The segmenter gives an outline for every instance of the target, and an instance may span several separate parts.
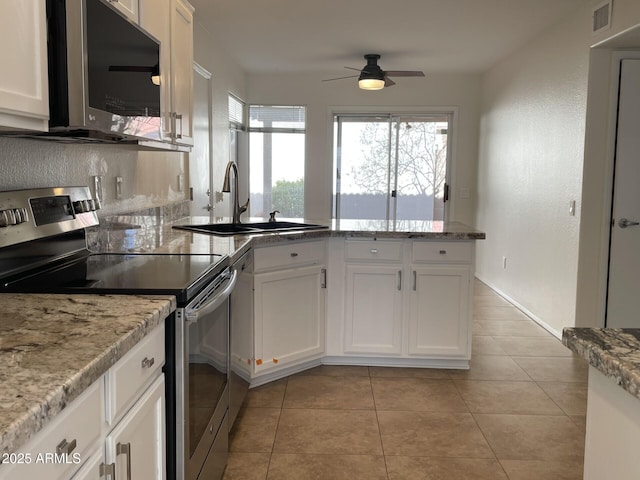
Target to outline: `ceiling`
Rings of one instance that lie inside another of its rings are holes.
[[[481,73],[509,54],[528,42],[583,4],[589,4],[591,0],[191,0],[196,10],[196,21],[205,26],[218,42],[224,42],[224,50],[248,73],[324,72],[340,76],[350,74],[343,66],[362,68],[365,63],[363,55],[367,53],[381,53],[380,65],[385,70],[417,69],[429,73]]]

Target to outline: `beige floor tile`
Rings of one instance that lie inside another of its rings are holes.
[[[420,412],[389,411],[378,411],[378,418],[384,451],[385,455],[481,458],[495,458],[485,439],[470,414],[460,413]]]
[[[473,335],[505,336],[516,337],[547,337],[551,336],[548,332],[531,321],[495,320],[476,319],[473,323]]]
[[[473,414],[480,428],[499,460],[555,460],[559,461],[570,460],[579,461],[584,453],[584,438],[578,427],[567,416],[527,415],[477,414]]]
[[[421,378],[444,379],[449,379],[449,370],[428,368],[391,367],[369,367],[370,377],[384,377],[407,378]]]
[[[275,453],[341,454],[370,455],[382,455],[382,450],[380,437],[375,410],[331,410],[309,409],[288,409],[284,408],[278,426],[274,449]]]
[[[570,416],[585,416],[587,408],[587,384],[583,383],[571,383],[549,382],[538,382],[538,384],[564,412]]]
[[[387,476],[384,457],[380,456],[354,455],[330,455],[292,454],[273,454],[269,468],[267,480],[305,480],[310,479],[325,480],[387,480]]]
[[[569,418],[580,428],[583,433],[583,436],[586,432],[586,415],[570,415]]]
[[[564,358],[546,357],[511,357],[533,380],[543,382],[579,382],[586,383],[588,379],[588,365],[586,361],[580,358],[574,357]]]
[[[506,352],[502,348],[499,343],[497,343],[493,337],[489,336],[482,336],[474,335],[472,338],[472,355],[506,355]]]
[[[389,480],[508,480],[499,462],[494,459],[441,458],[396,456],[387,456],[386,460]]]
[[[495,337],[495,340],[509,356],[533,356],[556,357],[572,357],[575,355],[557,339],[549,335],[548,338],[542,337],[512,337],[508,336],[502,337]]]
[[[322,408],[345,409],[374,409],[373,396],[369,377],[299,376],[289,378],[286,393],[284,399],[284,408]]]
[[[259,453],[267,453],[272,451],[273,446],[280,413],[280,409],[272,408],[243,408],[239,413],[230,435],[230,442],[229,451],[234,452]]]
[[[563,412],[535,382],[485,381],[468,381],[456,381],[456,384],[471,413],[498,413],[562,415]]]
[[[501,463],[509,476],[510,480],[541,480],[545,479],[554,480],[583,480],[583,466],[581,461],[573,462],[567,462],[524,460],[503,460]]]
[[[411,378],[379,378],[371,378],[376,409],[381,410],[428,411],[437,412],[469,412],[460,394],[451,380]]]
[[[267,453],[233,453],[232,451],[229,455],[223,480],[265,480],[267,477],[267,472],[269,465],[271,454]]]
[[[527,321],[531,322],[532,320],[519,310],[512,306],[475,306],[473,309],[473,319],[496,320]]]
[[[322,365],[303,371],[293,376],[360,376],[369,377],[368,366],[333,365]]]
[[[287,379],[285,378],[249,390],[246,397],[243,405],[246,407],[265,407],[280,408],[282,405],[287,384]]]
[[[497,295],[490,295],[474,296],[473,302],[474,307],[511,307],[513,308],[512,304],[511,304],[503,298],[496,294]]]
[[[469,370],[451,370],[450,375],[452,379],[487,380],[526,381],[531,381],[531,379],[509,356],[481,355],[476,355],[471,358]]]

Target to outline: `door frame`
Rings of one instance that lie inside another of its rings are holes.
[[[449,188],[449,195],[444,212],[444,223],[455,217],[456,199],[456,174],[458,139],[458,129],[459,107],[446,105],[440,106],[406,106],[402,107],[386,106],[351,106],[329,106],[327,111],[328,133],[327,137],[328,147],[328,152],[332,152],[331,169],[333,173],[330,178],[330,187],[331,203],[330,218],[332,218],[335,211],[334,195],[335,181],[335,166],[333,162],[334,140],[334,118],[338,115],[361,115],[389,114],[394,116],[423,114],[427,115],[445,113],[451,115],[450,131],[448,135],[448,151],[449,161],[445,181]]]
[[[604,173],[604,203],[602,225],[601,269],[599,283],[599,308],[598,315],[600,328],[605,326],[607,311],[609,268],[611,241],[611,230],[612,226],[615,164],[617,137],[618,107],[622,59],[640,59],[640,50],[613,50],[611,55],[609,103],[607,143],[606,169]]]

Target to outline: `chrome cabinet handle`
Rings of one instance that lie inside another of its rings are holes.
[[[122,444],[121,442],[116,445],[116,455],[125,454],[127,458],[126,471],[127,469],[127,480],[132,480],[131,477],[131,444],[129,443]]]
[[[413,288],[412,286],[413,291],[416,291],[417,289],[417,273],[414,269],[413,271]]]
[[[402,290],[402,272],[400,269],[398,272],[398,281],[397,290]]]
[[[445,250],[439,250],[439,254],[442,255],[446,255],[447,251]]]
[[[640,222],[631,221],[625,218],[623,218],[619,220],[618,224],[620,228],[627,228],[627,227],[640,225]]]
[[[290,253],[290,256],[293,257],[297,257],[298,255],[298,253],[294,252]]]
[[[180,133],[177,133],[177,125],[176,128],[176,138],[181,138],[183,137],[182,133],[183,129],[183,115],[181,114],[177,114],[176,112],[175,116],[176,120],[179,120],[180,122]]]
[[[59,455],[64,454],[69,455],[76,448],[77,444],[76,439],[73,439],[70,443],[69,441],[68,443],[66,439],[63,439],[56,447],[56,453]]]
[[[116,480],[115,465],[115,463],[107,464],[101,463],[99,469],[99,474],[100,478],[102,478],[107,475],[109,475],[110,476],[112,480]]]
[[[150,360],[146,357],[142,360],[141,365],[142,369],[149,368],[154,365],[155,361],[155,359],[153,356]]]
[[[378,249],[374,248],[370,250],[371,255],[372,254],[376,254],[378,253]]]
[[[326,289],[327,287],[327,271],[324,267],[322,270],[321,268],[322,277],[321,288]]]

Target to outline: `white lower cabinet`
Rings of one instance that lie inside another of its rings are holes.
[[[48,480],[116,480],[162,480],[166,479],[165,430],[165,384],[162,369],[164,362],[164,335],[165,329],[163,324],[150,333],[71,403],[31,440],[19,450],[19,454],[29,459],[29,463],[0,465],[0,480],[30,480],[44,478]]]
[[[447,266],[425,267],[413,266],[411,270],[412,284],[409,297],[408,336],[408,354],[412,356],[448,356],[465,358],[469,357],[470,316],[468,299],[471,279],[470,269],[466,266]]]
[[[106,465],[114,465],[115,474],[113,478],[130,480],[139,479],[162,479],[166,478],[165,455],[165,404],[164,399],[165,387],[164,376],[160,375],[131,409],[106,438]]]
[[[401,266],[370,265],[357,265],[347,264],[346,269],[346,281],[345,340],[344,349],[345,353],[388,354],[394,354],[398,355],[402,353],[402,319],[403,307],[402,270]]]
[[[344,285],[332,285],[331,295],[337,289],[344,288],[344,310],[341,348],[335,348],[340,339],[333,335],[328,340],[330,350],[339,352],[352,363],[366,363],[372,360],[377,364],[465,368],[470,358],[471,318],[470,310],[473,269],[473,241],[386,240],[346,239],[343,249],[335,248],[334,252],[344,251]],[[340,354],[330,358],[332,363],[340,363]],[[339,322],[330,318],[330,325],[336,326]],[[331,332],[340,331],[334,327]]]
[[[255,373],[286,367],[322,355],[324,351],[324,312],[325,298],[323,285],[324,279],[324,269],[319,265],[304,267],[254,275],[255,324],[255,365],[254,369]]]
[[[252,378],[263,376],[276,378],[278,373],[322,356],[325,350],[326,271],[324,265],[326,241],[285,241],[275,245],[257,248],[254,252],[254,274],[253,357]]]

